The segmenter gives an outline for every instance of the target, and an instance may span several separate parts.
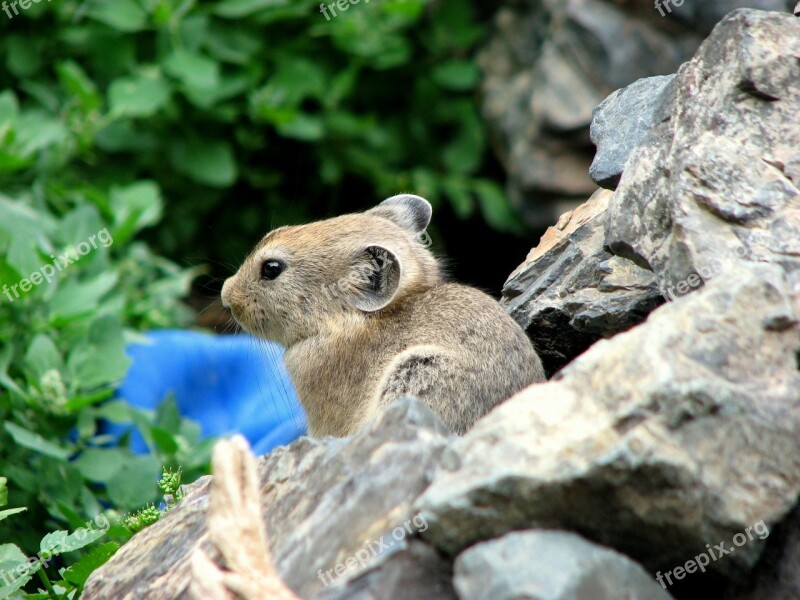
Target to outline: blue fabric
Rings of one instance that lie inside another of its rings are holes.
[[[130,344],[126,352],[134,361],[117,395],[132,405],[143,409],[155,409],[169,393],[173,394],[181,414],[199,423],[205,437],[239,433],[245,436],[256,454],[265,454],[276,446],[289,443],[307,431],[306,419],[282,360],[283,349],[279,346],[245,335],[216,336],[192,331],[160,330],[146,334],[147,342]],[[144,453],[148,451],[141,436],[135,431],[131,446],[134,452]],[[112,426],[112,431],[121,432],[120,428]]]

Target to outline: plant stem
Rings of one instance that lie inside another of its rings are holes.
[[[38,573],[48,593],[48,597],[57,599],[58,596],[53,588],[51,583],[43,567],[40,565]]]

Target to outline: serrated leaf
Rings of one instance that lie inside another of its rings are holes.
[[[68,568],[61,571],[62,578],[67,582],[79,588],[83,587],[91,573],[104,564],[116,553],[120,546],[117,542],[109,542],[100,545],[94,548]]]
[[[40,542],[40,552],[43,556],[46,553],[51,556],[55,556],[80,549],[92,543],[106,535],[107,530],[101,529],[92,529],[83,527],[77,529],[70,534],[68,531],[61,530],[47,534]]]

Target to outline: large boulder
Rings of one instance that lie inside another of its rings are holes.
[[[470,545],[517,529],[535,527],[571,529],[632,556],[654,571],[670,572],[706,550],[706,544],[725,543],[725,549],[745,535],[747,542],[704,567],[727,576],[740,575],[755,564],[765,543],[757,528],[778,523],[794,506],[800,492],[800,383],[797,354],[800,349],[800,329],[791,291],[779,267],[764,265],[757,267],[741,266],[691,295],[656,309],[643,325],[596,344],[546,384],[531,386],[491,412],[463,437],[448,445],[433,483],[416,504],[430,525],[423,536],[445,552],[454,555]]]
[[[576,209],[563,215],[555,226],[548,229],[537,246],[530,253],[525,262],[512,273],[504,285],[502,303],[532,340],[548,375],[552,375],[599,339],[610,337],[643,321],[650,312],[664,301],[652,272],[627,259],[612,255],[605,247],[605,220],[611,193],[603,189]]]
[[[672,86],[667,117],[655,124],[642,143],[630,155],[616,193],[612,196],[605,239],[612,251],[654,271],[663,294],[673,299],[720,275],[724,268],[741,264],[772,262],[780,265],[795,282],[800,276],[800,113],[800,21],[790,15],[738,9],[720,23],[692,60],[681,68]]]

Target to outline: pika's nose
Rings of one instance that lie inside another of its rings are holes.
[[[222,305],[226,308],[231,309],[231,296],[233,285],[233,277],[226,279],[222,289],[221,294]]]

